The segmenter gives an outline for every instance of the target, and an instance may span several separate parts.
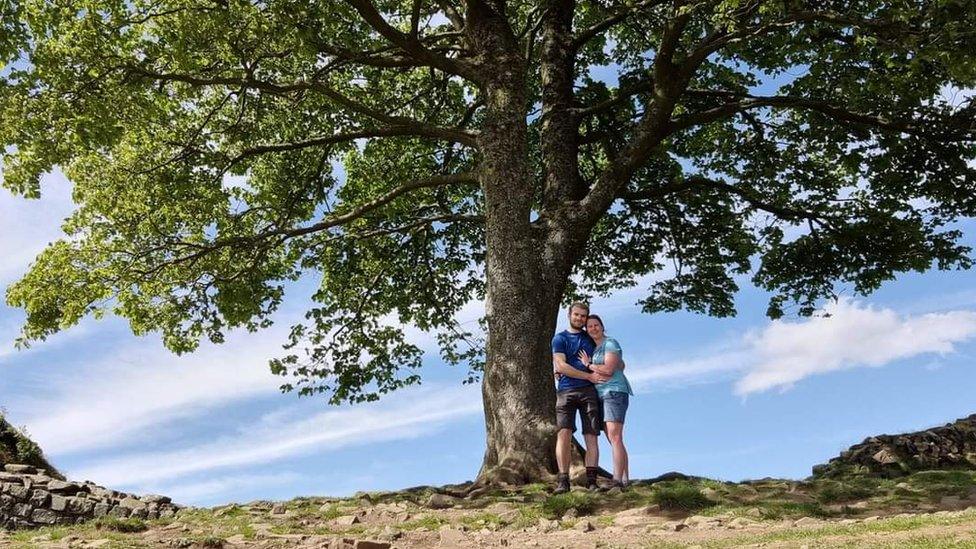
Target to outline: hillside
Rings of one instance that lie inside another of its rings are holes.
[[[11,463],[24,464],[48,471],[50,477],[63,480],[63,476],[46,460],[40,447],[27,436],[7,422],[4,416],[0,413],[0,470],[4,464]]]
[[[898,547],[974,547],[976,536],[976,510],[965,509],[976,504],[976,473],[932,471],[916,473],[897,480],[862,478],[845,481],[825,479],[803,482],[769,479],[737,483],[673,476],[636,483],[626,492],[590,493],[577,488],[569,494],[552,496],[545,485],[531,485],[518,490],[492,492],[472,498],[454,497],[460,487],[420,488],[397,492],[363,494],[350,498],[302,498],[280,503],[261,501],[203,509],[185,509],[168,519],[151,520],[104,517],[86,524],[0,534],[0,547],[46,548],[65,547],[135,548],[140,547],[313,548],[530,547],[594,548],[601,547],[848,547],[871,546]]]

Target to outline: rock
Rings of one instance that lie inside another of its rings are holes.
[[[640,507],[628,509],[616,513],[615,518],[621,517],[638,516],[645,516],[650,515],[658,511],[659,508],[656,504],[651,506]]]
[[[354,545],[354,549],[388,549],[392,546],[390,543],[381,541],[363,540],[357,540]]]
[[[76,483],[57,480],[53,480],[48,482],[47,489],[50,492],[65,495],[73,495],[83,490],[82,487]]]
[[[624,528],[631,528],[643,526],[652,522],[652,519],[646,515],[630,515],[620,516],[618,515],[614,517],[613,525]]]
[[[95,517],[99,517],[107,515],[111,509],[111,505],[104,503],[98,503],[94,505],[93,514]]]
[[[449,546],[458,546],[464,544],[466,540],[466,535],[461,531],[454,528],[449,525],[443,525],[439,530],[439,539],[441,545]]]
[[[38,508],[42,508],[47,506],[50,499],[50,493],[40,489],[36,489],[31,491],[29,502],[33,507]]]
[[[339,526],[351,526],[357,524],[361,522],[358,516],[354,515],[348,515],[344,516],[341,516],[335,519],[333,523]]]
[[[750,527],[756,525],[756,521],[746,518],[742,517],[738,517],[733,519],[729,522],[727,526],[732,529],[738,529]]]
[[[33,466],[21,464],[4,464],[4,470],[9,473],[28,474],[33,474],[37,473],[37,469]]]
[[[573,526],[573,530],[585,533],[595,530],[595,528],[589,520],[584,519],[579,521]]]
[[[66,510],[72,514],[81,515],[87,514],[92,512],[94,507],[94,503],[84,498],[78,497],[66,497]]]
[[[940,505],[945,506],[960,506],[962,502],[961,498],[957,496],[943,496],[940,500]]]
[[[117,506],[112,507],[108,514],[115,517],[120,518],[128,518],[131,512],[131,510],[127,508],[120,505],[115,505]]]
[[[67,507],[67,498],[59,495],[50,495],[50,508],[55,511],[65,511]]]
[[[24,500],[28,498],[29,494],[28,488],[20,484],[8,483],[2,484],[2,492],[7,494],[18,500]]]
[[[171,503],[172,501],[170,497],[154,494],[150,494],[139,497],[139,499],[147,504],[151,503],[164,504]]]
[[[147,504],[134,497],[126,497],[119,502],[119,505],[126,508],[130,510],[143,509],[147,508]]]
[[[679,521],[672,521],[665,523],[662,527],[662,529],[676,532],[684,530],[690,527],[686,524]]]
[[[537,523],[537,527],[540,532],[548,533],[558,529],[559,525],[558,521],[546,519],[545,517],[541,517]]]
[[[35,523],[51,525],[56,523],[58,519],[58,515],[52,511],[45,509],[38,508],[33,510],[29,519]]]
[[[578,512],[576,508],[570,508],[563,514],[562,519],[564,520],[568,520],[572,519],[577,518],[578,514]]]
[[[793,527],[807,527],[819,525],[822,522],[812,517],[802,517],[802,518],[795,520],[792,524]]]
[[[379,537],[383,540],[388,541],[395,541],[401,538],[403,534],[401,531],[391,526],[387,525],[382,532]]]
[[[453,507],[457,503],[457,499],[446,494],[434,493],[429,498],[427,502],[427,506],[433,509],[444,509]]]
[[[278,515],[286,513],[287,509],[285,505],[281,503],[277,503],[273,505],[269,513]]]

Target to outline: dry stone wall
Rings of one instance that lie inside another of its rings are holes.
[[[881,435],[868,438],[861,443],[853,446],[825,464],[818,465],[813,468],[813,477],[841,477],[852,474],[865,474],[889,477],[897,477],[923,470],[957,469],[976,470],[976,414],[951,423],[922,431],[893,435]]]
[[[152,519],[174,516],[180,506],[173,504],[168,497],[156,495],[138,496],[105,488],[90,482],[69,482],[55,478],[46,471],[30,465],[18,464],[4,464],[0,470],[0,528],[13,529],[58,524],[72,524],[107,515],[122,518],[130,517]]]

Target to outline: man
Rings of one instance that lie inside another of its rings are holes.
[[[599,398],[593,383],[606,381],[606,377],[592,372],[584,365],[579,356],[581,350],[591,357],[596,345],[584,330],[589,312],[589,306],[583,303],[573,303],[569,309],[569,328],[555,335],[552,341],[553,362],[555,371],[559,374],[556,409],[558,430],[556,448],[557,463],[559,470],[557,486],[554,493],[569,492],[569,473],[572,437],[575,430],[575,417],[578,411],[581,419],[586,451],[585,457],[587,488],[592,490],[597,488],[598,454],[598,437],[602,422]]]

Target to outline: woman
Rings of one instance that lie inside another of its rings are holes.
[[[612,448],[614,467],[614,486],[625,488],[629,482],[629,465],[627,452],[623,442],[623,425],[629,402],[629,396],[633,394],[631,387],[623,372],[622,348],[615,339],[606,337],[605,330],[602,320],[598,315],[589,315],[587,322],[587,333],[594,341],[596,345],[592,359],[586,355],[585,351],[580,351],[580,358],[592,371],[611,377],[604,383],[599,383],[595,385],[603,405],[605,429]]]

